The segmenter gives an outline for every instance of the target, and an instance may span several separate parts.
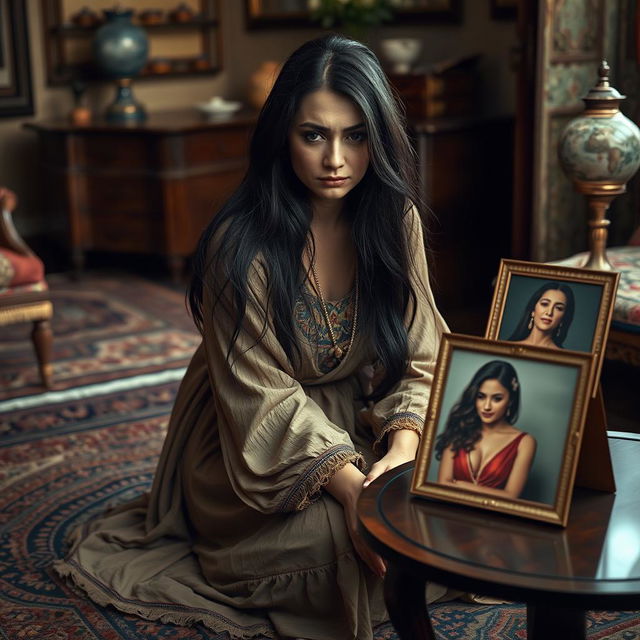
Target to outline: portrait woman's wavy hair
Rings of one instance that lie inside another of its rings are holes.
[[[508,339],[510,341],[520,341],[526,339],[532,330],[528,327],[532,312],[533,312],[537,303],[546,291],[555,290],[561,291],[566,296],[566,304],[564,314],[558,330],[554,332],[551,338],[554,343],[557,347],[562,348],[574,316],[575,306],[575,300],[572,288],[564,283],[553,281],[547,281],[542,285],[531,295],[521,316],[512,334]]]
[[[404,320],[407,309],[415,309],[416,297],[409,280],[410,259],[403,220],[411,203],[422,214],[416,158],[406,133],[404,118],[376,57],[365,45],[338,35],[329,35],[304,44],[292,54],[283,67],[259,115],[251,142],[249,167],[241,185],[213,219],[202,236],[193,263],[193,275],[188,294],[189,305],[195,322],[202,332],[204,287],[214,287],[214,299],[219,301],[222,287],[230,287],[236,324],[227,356],[241,330],[245,312],[252,295],[246,281],[250,266],[258,255],[268,269],[268,309],[278,340],[294,367],[301,357],[294,322],[294,308],[304,276],[301,259],[310,228],[311,212],[307,191],[294,173],[290,162],[288,133],[303,97],[316,90],[326,88],[352,100],[361,111],[367,134],[370,162],[364,178],[345,198],[346,212],[351,223],[353,240],[357,251],[360,298],[358,333],[368,339],[386,375],[370,397],[375,400],[384,396],[397,384],[406,369],[408,358],[408,338]],[[215,285],[211,273],[223,274],[223,283]]]
[[[481,431],[482,423],[476,408],[476,400],[481,386],[487,380],[497,380],[510,394],[504,419],[510,424],[514,424],[517,420],[520,406],[520,385],[516,371],[510,363],[498,359],[487,363],[478,369],[464,390],[458,402],[453,405],[448,416],[445,429],[438,437],[435,445],[436,459],[440,460],[444,451],[450,446],[455,453],[461,449],[469,452],[481,437]]]

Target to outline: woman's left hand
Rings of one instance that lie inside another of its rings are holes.
[[[409,429],[402,429],[393,431],[389,435],[389,451],[379,460],[373,464],[363,483],[363,488],[365,488],[374,480],[385,472],[390,470],[400,465],[415,459],[417,450],[419,443],[419,436],[417,432]]]

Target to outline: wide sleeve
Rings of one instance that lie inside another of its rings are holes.
[[[376,453],[381,454],[386,450],[388,432],[399,429],[411,429],[421,435],[426,416],[430,395],[436,361],[442,333],[449,330],[437,309],[429,283],[428,270],[421,223],[418,212],[413,208],[405,216],[410,262],[410,278],[416,296],[415,315],[410,325],[414,309],[412,304],[406,311],[405,322],[408,329],[409,357],[408,365],[403,377],[393,391],[377,402],[371,404],[361,411],[361,420],[372,428],[375,438],[373,448]]]
[[[267,309],[267,276],[263,266],[257,258],[251,266],[248,280],[250,291],[243,326],[228,357],[227,353],[233,331],[234,318],[230,301],[230,286],[226,287],[213,307],[211,290],[205,290],[203,338],[210,378],[216,405],[220,441],[227,474],[236,494],[248,505],[262,512],[283,512],[303,509],[320,496],[320,491],[336,471],[351,462],[360,468],[365,464],[362,455],[356,452],[347,432],[329,420],[319,406],[308,397],[294,375],[292,366],[277,339]]]

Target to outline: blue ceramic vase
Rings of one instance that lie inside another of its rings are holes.
[[[98,65],[105,74],[117,80],[117,93],[114,101],[107,109],[105,118],[112,122],[127,122],[143,120],[146,116],[143,106],[134,100],[130,79],[141,71],[147,60],[149,47],[147,35],[144,29],[131,23],[133,10],[104,10],[106,21],[96,32],[93,42],[94,57]]]

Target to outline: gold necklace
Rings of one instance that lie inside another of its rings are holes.
[[[338,346],[330,320],[328,312],[313,261],[310,255],[310,265],[316,290],[318,294],[321,307],[326,322],[333,347],[330,349],[329,354],[334,356],[339,361],[351,348],[355,337],[358,314],[359,295],[358,274],[357,265],[356,263],[355,282],[355,295],[354,312],[350,335],[348,344],[344,350]]]

